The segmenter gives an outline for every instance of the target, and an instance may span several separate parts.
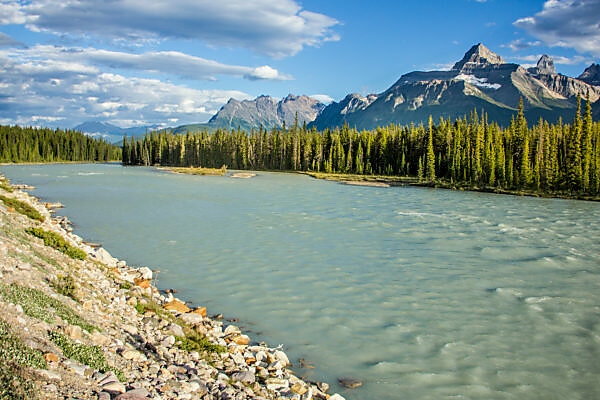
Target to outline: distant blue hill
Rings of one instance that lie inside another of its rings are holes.
[[[121,128],[106,122],[94,121],[87,121],[74,127],[75,130],[82,132],[90,136],[95,137],[102,138],[110,143],[117,144],[122,141],[124,133],[129,136],[134,135],[137,137],[143,137],[146,133],[154,130],[161,129],[161,125],[155,125],[139,126],[127,128]]]

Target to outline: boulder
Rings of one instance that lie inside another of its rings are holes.
[[[176,299],[174,299],[162,307],[166,309],[166,310],[173,311],[184,314],[189,312],[191,310],[184,303]]]
[[[204,319],[202,315],[192,312],[190,313],[182,314],[180,317],[183,321],[190,325],[196,325],[201,324]]]
[[[146,279],[140,278],[134,278],[134,285],[139,287],[143,289],[146,289],[150,287],[150,281]]]
[[[101,247],[95,250],[94,256],[96,260],[110,267],[116,267],[118,260],[110,255],[110,253],[103,248]]]
[[[233,381],[240,382],[248,384],[253,384],[255,381],[255,376],[252,372],[248,371],[239,371],[241,372],[236,372],[231,375],[231,378]]]
[[[142,267],[137,270],[140,274],[141,279],[152,280],[153,276],[153,274],[151,270],[147,267]]]
[[[201,315],[202,317],[206,317],[207,315],[207,308],[205,307],[199,307],[195,309],[191,312],[193,313]]]
[[[181,326],[177,324],[171,324],[166,330],[167,333],[172,335],[181,337],[185,336],[185,334]]]
[[[45,353],[43,356],[46,362],[58,362],[58,360],[59,360],[57,355],[53,353]]]
[[[351,389],[359,387],[363,385],[363,382],[359,380],[351,378],[338,378],[338,380],[339,384],[347,388],[351,388]]]

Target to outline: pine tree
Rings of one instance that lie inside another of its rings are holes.
[[[434,181],[436,176],[435,173],[435,156],[433,144],[433,124],[431,115],[430,114],[429,121],[428,141],[427,148],[427,179],[430,181]]]

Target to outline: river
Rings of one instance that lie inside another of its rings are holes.
[[[260,172],[252,179],[176,175],[150,168],[100,164],[4,165],[0,170],[15,183],[26,183],[38,187],[31,194],[66,206],[57,213],[68,216],[77,226],[76,233],[90,241],[102,243],[114,256],[128,260],[128,264],[158,269],[158,287],[178,289],[178,297],[208,307],[209,314],[221,313],[227,318],[240,318],[238,324],[254,338],[275,345],[282,343],[293,363],[304,357],[315,369],[294,368],[298,375],[328,382],[347,399],[600,399],[600,203],[569,200],[545,199],[411,187],[380,188],[349,186],[299,175]],[[338,376],[362,379],[365,386],[354,390],[341,388],[335,383]]]

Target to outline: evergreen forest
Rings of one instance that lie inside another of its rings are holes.
[[[76,131],[55,129],[12,126],[0,126],[0,162],[43,162],[84,161],[88,162],[101,161],[122,160],[121,148],[108,143],[100,139],[96,139]]]
[[[488,123],[486,114],[480,115],[475,111],[469,116],[454,121],[442,119],[436,124],[430,118],[428,126],[412,124],[408,126],[391,125],[368,131],[358,131],[347,126],[320,132],[296,125],[268,131],[262,129],[250,132],[218,130],[212,134],[202,132],[174,135],[167,132],[152,132],[142,140],[125,139],[123,149],[123,165],[199,166],[217,168],[223,165],[235,169],[297,171],[316,171],[329,173],[372,174],[392,176],[413,176],[424,182],[447,182],[457,185],[492,187],[513,190],[523,189],[544,192],[564,192],[597,195],[600,191],[600,123],[592,121],[589,98],[582,111],[582,101],[579,97],[576,116],[570,123],[559,122],[554,125],[540,119],[535,125],[529,126],[524,116],[522,102],[517,113],[507,128],[501,128],[495,123]]]

